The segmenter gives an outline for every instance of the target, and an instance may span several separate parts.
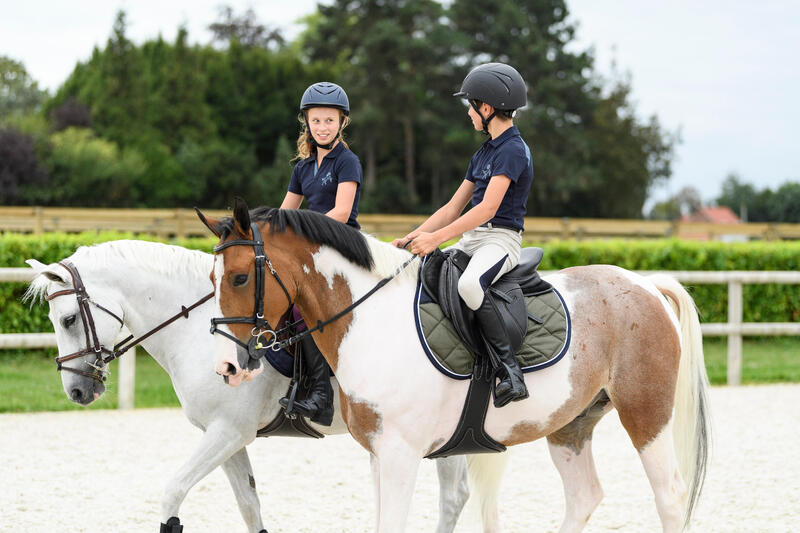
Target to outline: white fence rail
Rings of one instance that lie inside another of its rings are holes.
[[[742,337],[754,335],[772,336],[783,335],[800,335],[800,323],[743,323],[742,318],[743,311],[742,290],[743,284],[800,284],[800,272],[788,271],[662,271],[684,284],[728,284],[728,323],[709,323],[701,324],[703,334],[709,336],[728,336],[728,349],[727,382],[731,385],[741,384],[742,352]],[[0,349],[9,348],[36,348],[56,346],[54,333],[34,333],[32,334],[0,334]],[[135,365],[135,351],[126,357],[120,358],[119,408],[124,409],[133,408]],[[0,268],[0,282],[29,282],[32,278],[32,270],[25,268]],[[657,273],[654,271],[639,271],[645,275]]]

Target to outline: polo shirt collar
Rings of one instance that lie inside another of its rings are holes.
[[[512,126],[505,131],[499,136],[493,139],[488,140],[487,143],[496,148],[502,144],[511,137],[520,135],[517,126]]]
[[[324,160],[329,159],[334,159],[338,157],[342,152],[345,149],[341,139],[340,139],[338,144],[322,159]],[[316,152],[312,152],[310,156],[303,160],[303,164],[308,164],[316,161]]]
[[[341,154],[344,149],[344,145],[340,138],[338,144],[322,159],[335,159]]]

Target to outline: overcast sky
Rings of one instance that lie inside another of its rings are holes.
[[[800,181],[797,165],[797,130],[800,125],[800,2],[787,0],[762,0],[758,2],[723,0],[654,2],[637,0],[566,0],[578,27],[577,48],[594,47],[598,72],[611,77],[613,62],[617,71],[630,75],[637,114],[643,118],[656,113],[662,125],[671,131],[680,131],[682,142],[678,147],[670,183],[653,191],[654,199],[664,199],[688,184],[697,187],[706,201],[715,198],[726,175],[733,171],[758,187],[776,187],[787,180]],[[180,24],[187,26],[191,41],[205,43],[211,39],[206,27],[217,19],[219,4],[232,5],[238,14],[252,6],[261,22],[281,27],[290,38],[300,30],[297,19],[315,10],[315,0],[240,1],[200,0],[77,0],[72,2],[35,0],[0,0],[0,54],[22,61],[33,78],[52,93],[72,71],[76,62],[88,60],[94,46],[106,44],[117,9],[124,9],[128,13],[129,37],[138,44],[159,34],[172,41]]]

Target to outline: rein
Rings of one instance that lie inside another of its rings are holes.
[[[284,316],[292,310],[293,302],[284,284],[266,255],[260,229],[255,222],[251,222],[251,229],[253,233],[253,240],[237,239],[215,246],[213,250],[216,253],[228,247],[238,245],[253,246],[255,253],[256,272],[254,313],[252,317],[211,318],[211,334],[219,333],[246,349],[252,358],[260,357],[263,353],[258,351],[269,348],[275,352],[295,344],[305,337],[316,331],[323,332],[325,327],[353,311],[358,306],[402,272],[418,255],[413,255],[400,266],[390,275],[380,280],[375,286],[356,301],[332,317],[324,321],[317,321],[316,325],[283,341],[278,341],[279,336],[291,330],[302,321],[293,322],[278,330],[274,330],[264,318],[263,313],[263,294],[265,282],[265,264],[282,289],[289,303],[287,311]],[[251,338],[248,343],[241,342],[237,337],[217,328],[217,324],[239,324],[241,323],[254,324],[251,334]],[[271,342],[267,345],[262,344],[258,339],[268,333],[272,336]]]
[[[155,333],[182,317],[188,319],[189,312],[214,297],[213,291],[188,307],[181,306],[181,311],[158,325],[136,339],[131,335],[116,345],[110,350],[100,343],[96,331],[95,323],[89,304],[94,306],[103,311],[124,325],[123,320],[117,315],[91,299],[88,294],[77,269],[71,262],[65,260],[58,263],[67,270],[72,278],[73,289],[60,290],[44,297],[46,301],[50,301],[57,297],[66,295],[75,294],[77,299],[82,321],[87,348],[56,358],[57,370],[65,370],[91,378],[101,382],[106,381],[107,373],[103,366],[120,357],[127,351],[136,346]],[[95,354],[96,360],[92,363],[86,363],[95,370],[89,372],[61,365],[63,363],[90,354]]]

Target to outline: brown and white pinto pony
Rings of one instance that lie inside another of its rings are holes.
[[[664,532],[679,532],[687,526],[702,487],[708,451],[709,425],[706,396],[707,384],[698,317],[692,299],[680,284],[667,275],[644,277],[614,266],[595,265],[565,269],[546,278],[562,295],[572,314],[572,339],[568,353],[555,365],[524,376],[531,397],[496,410],[490,403],[485,425],[488,434],[508,447],[546,437],[551,455],[564,483],[566,512],[561,532],[581,531],[603,496],[591,453],[592,428],[613,407],[638,452],[653,491]],[[342,414],[352,436],[370,453],[377,498],[377,532],[386,533],[404,531],[420,460],[449,439],[458,421],[469,383],[448,378],[431,366],[418,340],[412,311],[418,266],[417,261],[347,315],[312,335],[340,383]],[[319,213],[261,208],[249,213],[244,202],[237,200],[233,218],[217,220],[199,216],[222,242],[252,238],[251,220],[258,224],[275,276],[267,270],[264,288],[264,317],[273,325],[293,302],[310,325],[330,318],[355,301],[411,256]],[[254,252],[251,246],[230,246],[216,254],[213,273],[218,311],[222,317],[252,316],[254,304]],[[215,342],[216,370],[235,386],[253,376],[240,368],[233,342],[217,334]],[[230,324],[228,331],[246,343],[251,337],[250,325]],[[288,291],[289,300],[276,279],[277,275]]]

